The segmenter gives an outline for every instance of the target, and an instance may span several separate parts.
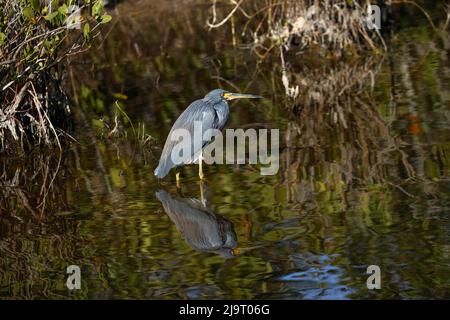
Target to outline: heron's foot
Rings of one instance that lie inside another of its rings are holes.
[[[257,245],[259,246],[245,247],[238,247],[240,246],[231,249],[231,254],[234,256],[242,255],[243,254],[250,251],[257,249],[263,248],[265,246],[261,245]]]
[[[241,254],[242,253],[240,248],[238,247],[231,249],[231,253],[233,256],[237,256]]]

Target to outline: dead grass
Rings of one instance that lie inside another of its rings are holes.
[[[351,2],[330,0],[318,1],[273,0],[261,1],[244,1],[232,1],[233,7],[228,13],[222,13],[225,9],[218,10],[219,1],[213,1],[211,19],[206,24],[211,28],[222,27],[227,24],[231,25],[233,35],[242,36],[251,41],[247,44],[261,57],[266,57],[273,49],[282,47],[286,51],[293,50],[298,53],[310,48],[318,48],[340,55],[350,47],[359,49],[376,51],[382,49],[383,40],[378,32],[368,27],[368,6],[371,2],[367,0],[360,0]],[[234,23],[235,19],[246,19],[245,23]],[[243,25],[242,29],[236,29],[238,25]],[[219,11],[224,17],[219,19]]]

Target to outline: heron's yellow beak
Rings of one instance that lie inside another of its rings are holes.
[[[231,93],[227,92],[223,94],[223,98],[226,100],[243,99],[261,98],[263,97],[256,95],[249,94]]]

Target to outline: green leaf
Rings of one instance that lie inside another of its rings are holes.
[[[128,98],[128,96],[124,94],[120,93],[114,93],[113,96],[114,97],[118,99],[125,100],[129,99]]]
[[[52,21],[59,13],[60,12],[56,11],[54,12],[53,12],[45,16],[44,15],[44,19],[48,21]]]
[[[2,45],[3,44],[6,37],[6,35],[4,33],[0,32],[0,45]]]
[[[34,16],[34,12],[32,8],[30,7],[25,7],[22,11],[24,17],[28,18],[26,19],[30,19]]]
[[[107,23],[112,20],[112,16],[108,15],[103,15],[101,18],[100,23],[104,24]]]
[[[58,12],[59,12],[64,15],[67,15],[68,12],[68,8],[66,4],[64,4],[58,8]]]
[[[85,39],[88,39],[90,35],[90,27],[89,23],[86,23],[84,26],[83,33],[83,37],[84,35]]]
[[[103,9],[103,0],[97,0],[93,6],[92,7],[92,16],[96,17],[100,14]]]
[[[40,7],[41,7],[40,0],[31,0],[32,5],[35,10],[38,11],[39,11]]]
[[[97,128],[102,129],[104,128],[104,124],[102,120],[98,119],[92,119],[92,125]]]

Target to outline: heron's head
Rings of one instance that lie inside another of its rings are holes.
[[[222,89],[215,89],[210,92],[206,95],[204,99],[211,102],[216,103],[218,103],[222,101],[228,101],[236,99],[245,99],[258,98],[262,98],[261,96],[249,94],[233,93],[227,91]]]

